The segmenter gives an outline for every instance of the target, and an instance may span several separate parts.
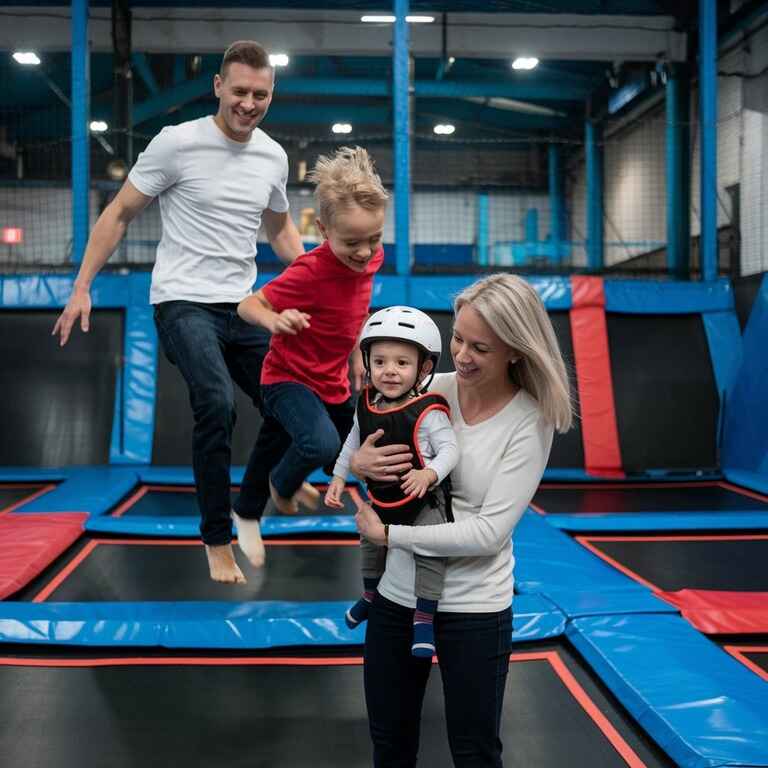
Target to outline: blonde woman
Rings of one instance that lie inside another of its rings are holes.
[[[452,474],[454,523],[420,527],[383,525],[370,507],[362,507],[356,518],[360,534],[373,543],[388,546],[387,566],[369,613],[365,651],[365,688],[376,767],[416,765],[421,706],[432,660],[412,657],[410,649],[414,605],[414,555],[450,558],[442,598],[434,622],[436,651],[442,675],[449,742],[455,766],[501,766],[500,722],[511,641],[514,555],[511,534],[536,490],[548,460],[554,430],[568,431],[573,417],[566,369],[549,319],[540,298],[529,284],[514,275],[492,275],[468,287],[456,300],[454,328],[450,346],[456,372],[436,376],[431,389],[447,398],[461,456]],[[411,466],[406,445],[376,448],[377,433],[364,442],[351,463],[354,473],[383,481],[394,480]]]

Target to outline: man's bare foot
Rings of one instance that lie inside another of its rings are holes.
[[[264,567],[265,562],[265,548],[262,539],[260,527],[260,521],[255,519],[246,519],[239,516],[233,509],[231,513],[237,529],[237,539],[239,548],[245,555],[251,564],[256,568]]]
[[[303,482],[301,486],[294,496],[293,499],[300,504],[309,510],[315,512],[319,509],[321,500],[321,494],[314,486],[307,482]]]
[[[235,560],[231,544],[217,546],[210,546],[206,545],[205,549],[210,571],[210,576],[213,581],[224,583],[233,583],[237,584],[246,583],[246,579]]]
[[[288,515],[294,515],[298,514],[298,505],[295,498],[285,498],[279,495],[270,480],[269,484],[270,494],[272,500],[275,506],[280,513]]]

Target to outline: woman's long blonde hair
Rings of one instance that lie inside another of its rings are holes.
[[[519,277],[511,274],[494,274],[480,280],[466,288],[454,301],[455,314],[465,305],[471,305],[481,316],[501,340],[520,355],[520,360],[509,366],[510,377],[515,384],[524,389],[537,400],[544,416],[561,433],[570,430],[574,416],[567,372],[555,333],[542,301],[531,285]]]

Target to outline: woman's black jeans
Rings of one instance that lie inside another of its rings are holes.
[[[458,768],[502,767],[502,745],[499,737],[502,709],[512,636],[512,609],[496,613],[451,613],[438,611],[434,623],[437,654],[443,682],[448,739],[454,765]],[[377,593],[368,617],[365,646],[365,692],[376,768],[410,768],[416,765],[422,704],[432,662],[411,656],[413,611],[388,600]],[[424,765],[433,765],[429,755],[424,755]]]

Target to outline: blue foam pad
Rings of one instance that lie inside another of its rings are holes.
[[[727,278],[721,278],[715,281],[705,282],[681,282],[633,280],[604,280],[606,311],[634,314],[684,314],[726,311],[734,309],[733,291],[730,282]]]
[[[100,603],[32,603],[12,602],[0,603],[0,643],[53,644],[84,646],[153,646],[171,648],[210,648],[253,649],[291,646],[332,645],[361,645],[364,641],[364,628],[349,631],[343,619],[349,602],[327,602],[305,603],[271,601],[240,603],[210,602]],[[547,639],[562,635],[566,619],[542,598],[522,596],[515,599],[513,639],[518,642]]]
[[[0,467],[0,483],[27,482],[57,482],[65,480],[68,475],[67,469],[51,468],[11,467]]]
[[[142,483],[151,484],[176,485],[194,485],[194,478],[191,466],[145,466],[143,467],[134,467]],[[243,478],[245,467],[241,465],[231,466],[230,478],[233,484],[240,484]],[[323,484],[328,483],[330,479],[322,470],[315,470],[307,479],[310,483]]]
[[[567,637],[647,733],[681,766],[692,768],[708,766],[768,766],[768,689],[765,682],[679,617],[668,615],[625,615],[575,619],[566,629]]]
[[[762,494],[768,495],[768,474],[754,472],[752,471],[737,469],[725,469],[724,472],[726,479],[735,484]]]
[[[86,522],[85,531],[102,533],[177,538],[199,538],[200,517],[133,516],[123,517],[100,516],[91,518]],[[357,530],[353,518],[347,515],[329,515],[325,516],[296,516],[287,517],[269,516],[262,518],[261,532],[265,538],[313,533],[327,535],[339,534],[340,535],[355,534]]]
[[[126,467],[81,467],[72,469],[68,474],[67,479],[50,492],[16,510],[17,513],[62,512],[86,512],[92,515],[101,515],[110,509],[136,486],[138,478],[134,469]]]
[[[720,472],[708,471],[682,472],[675,470],[669,470],[661,468],[645,469],[642,474],[632,474],[623,479],[635,483],[656,482],[667,480],[684,481],[697,481],[723,478]],[[572,468],[556,468],[547,467],[543,475],[543,482],[587,482],[591,484],[608,483],[617,483],[617,477],[601,477],[590,474],[584,469]]]

